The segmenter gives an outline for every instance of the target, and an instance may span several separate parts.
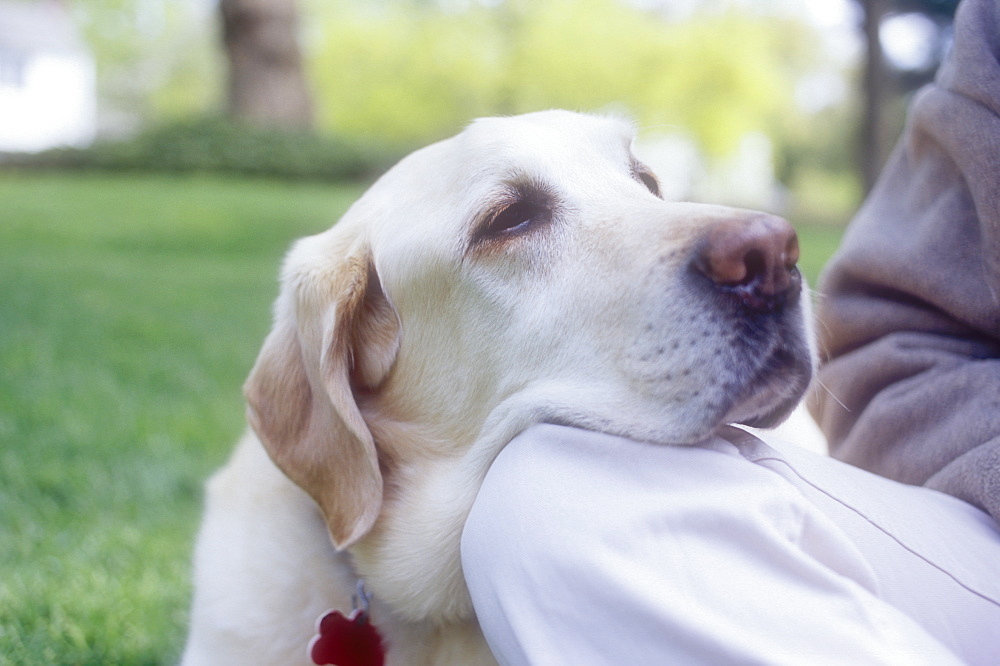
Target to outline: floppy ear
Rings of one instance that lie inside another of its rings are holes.
[[[367,250],[356,250],[331,266],[310,267],[297,264],[298,248],[291,253],[283,281],[283,290],[276,307],[275,323],[244,386],[249,421],[280,470],[311,495],[323,512],[336,547],[348,547],[369,532],[381,509],[383,485],[375,443],[355,401],[355,389],[375,389],[390,371],[400,342],[398,317],[381,288]],[[327,252],[313,253],[313,262],[330,262]]]

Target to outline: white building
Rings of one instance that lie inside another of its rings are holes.
[[[38,0],[34,2],[0,0],[0,152],[36,151],[59,146],[85,146],[94,139],[97,121],[96,70],[94,58],[85,45],[63,3],[56,0]]]

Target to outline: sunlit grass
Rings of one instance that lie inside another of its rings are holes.
[[[179,657],[190,594],[189,561],[200,508],[202,481],[225,458],[243,426],[241,384],[268,328],[279,260],[292,239],[327,227],[360,192],[356,186],[332,187],[198,177],[0,176],[0,664],[171,664]],[[804,271],[812,280],[840,237],[837,227],[800,227]]]
[[[357,194],[357,187],[323,187],[199,178],[7,176],[0,179],[0,578],[0,664],[174,664],[181,645],[189,596],[189,562],[204,477],[222,462],[244,424],[240,385],[268,328],[279,258],[293,238],[326,228]]]

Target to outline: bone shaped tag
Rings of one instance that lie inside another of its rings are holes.
[[[317,634],[309,644],[309,655],[315,665],[322,666],[384,666],[385,650],[381,636],[370,620],[368,612],[370,600],[364,589],[363,582],[359,580],[356,593],[353,598],[354,608],[348,616],[336,610],[329,611],[320,618],[317,624]]]
[[[357,608],[346,617],[339,611],[332,611],[324,615],[318,623],[318,634],[312,641],[309,648],[309,653],[313,663],[322,666],[383,666],[385,657],[381,636],[369,619],[367,614]]]

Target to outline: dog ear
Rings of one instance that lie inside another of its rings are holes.
[[[374,439],[359,410],[354,391],[375,389],[391,370],[398,348],[400,331],[396,314],[383,291],[367,250],[355,251],[331,267],[303,267],[297,261],[298,247],[290,256],[275,314],[275,323],[244,386],[249,421],[277,466],[291,479],[311,495],[322,510],[335,545],[341,549],[352,545],[370,530],[381,510],[383,483]],[[313,256],[328,262],[329,252],[317,252]]]

